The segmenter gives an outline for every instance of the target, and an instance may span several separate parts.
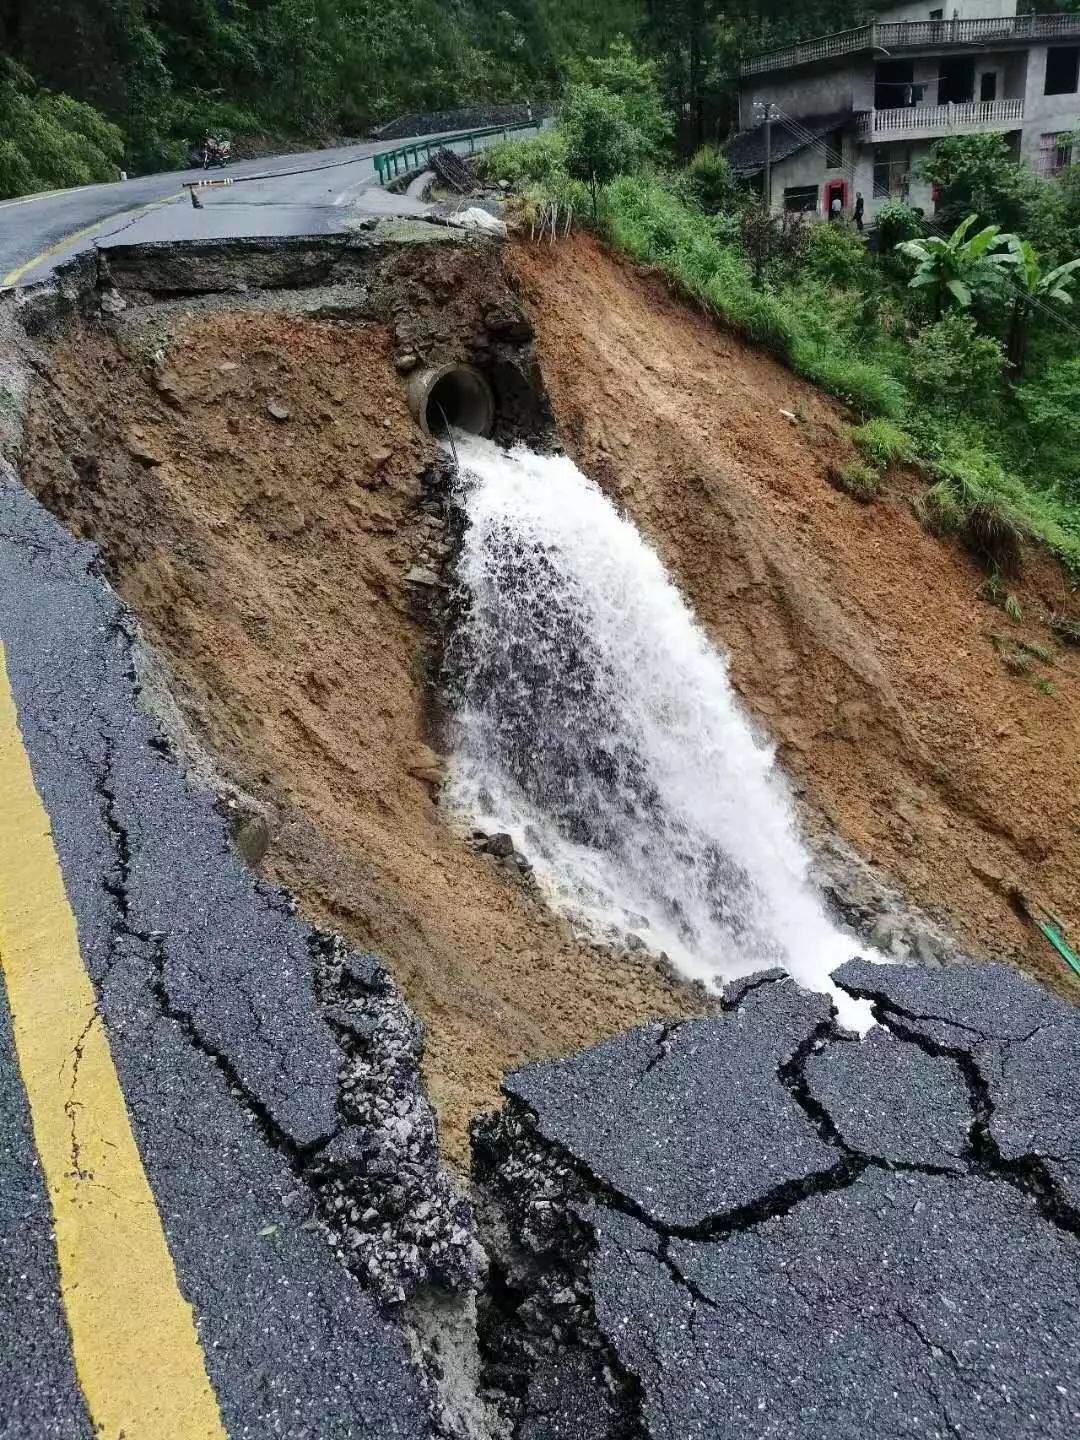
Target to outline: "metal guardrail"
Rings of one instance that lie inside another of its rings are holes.
[[[867,50],[946,47],[1001,42],[1048,40],[1080,36],[1080,15],[1073,13],[1033,14],[965,20],[956,19],[927,21],[877,22],[746,57],[740,62],[740,75],[747,76],[801,65]]]
[[[539,131],[545,123],[545,116],[531,120],[511,122],[409,143],[377,154],[372,159],[381,184],[385,185],[395,178],[421,168],[421,155],[426,163],[434,152],[440,149],[469,143],[469,154],[475,153],[477,140],[500,134],[508,138],[511,132],[532,129]]]

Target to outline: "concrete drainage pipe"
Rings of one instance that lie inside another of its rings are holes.
[[[445,423],[473,434],[488,435],[493,425],[495,408],[494,399],[488,382],[480,372],[468,365],[452,363],[443,366],[414,371],[408,382],[408,400],[411,412],[425,433],[439,437],[445,433]]]

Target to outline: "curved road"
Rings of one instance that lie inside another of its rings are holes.
[[[428,208],[404,196],[394,196],[379,187],[373,163],[374,154],[410,141],[369,143],[235,163],[226,169],[177,171],[0,202],[0,287],[34,283],[77,252],[103,244],[122,230],[126,241],[333,233],[345,228],[349,213],[419,215]],[[193,209],[184,185],[206,179],[235,182],[227,186],[215,185],[201,193],[203,210]]]

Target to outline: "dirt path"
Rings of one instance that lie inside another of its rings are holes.
[[[1017,625],[978,596],[982,575],[964,553],[925,534],[910,508],[921,483],[913,476],[894,475],[883,498],[867,508],[829,486],[827,468],[852,457],[842,408],[673,298],[661,282],[620,261],[583,236],[555,248],[518,245],[510,261],[537,328],[544,373],[565,441],[578,462],[617,499],[654,542],[709,634],[729,651],[736,690],[778,742],[780,757],[813,813],[826,819],[928,912],[944,920],[973,950],[1013,959],[1058,988],[1080,991],[1044,940],[1018,919],[1002,895],[1002,881],[1015,879],[1058,912],[1073,935],[1080,935],[1080,654],[1059,647],[1039,616],[1075,604],[1060,569],[1045,557],[1031,556],[1016,591],[1025,619]],[[1014,675],[1002,660],[1022,642],[1053,651],[1049,664],[1026,651],[1033,671]]]

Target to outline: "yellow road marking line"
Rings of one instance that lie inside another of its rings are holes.
[[[89,976],[83,962],[46,811],[38,795],[22,738],[0,643],[0,963],[12,1014],[16,1051],[54,1216],[62,1298],[71,1334],[76,1371],[95,1432],[103,1440],[227,1440],[190,1308],[181,1294],[154,1197],[145,1174]]]
[[[114,221],[118,222],[143,215],[183,197],[185,192],[181,191],[134,208],[130,211],[122,211],[104,218],[67,236],[39,253],[35,257],[10,271],[0,279],[0,287],[9,287],[18,283],[24,276],[44,262]]]

